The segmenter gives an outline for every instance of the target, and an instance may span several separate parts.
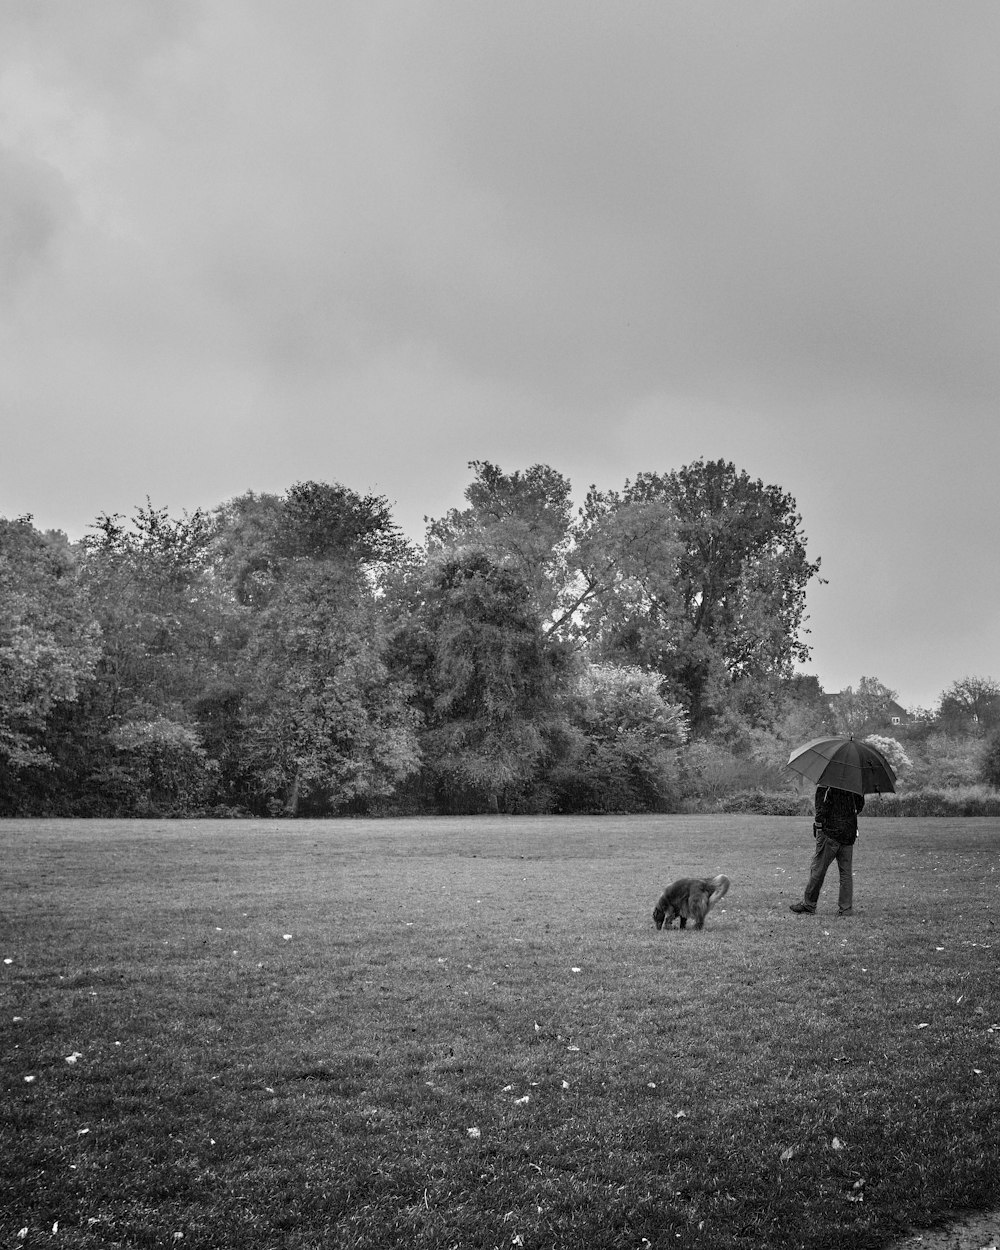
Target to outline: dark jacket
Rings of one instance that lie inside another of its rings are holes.
[[[818,787],[815,796],[815,815],[814,832],[821,832],[839,842],[850,845],[856,841],[858,829],[856,816],[863,810],[865,801],[863,796],[831,787]]]

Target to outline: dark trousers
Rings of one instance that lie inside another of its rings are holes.
[[[821,832],[816,835],[815,853],[811,863],[808,881],[805,890],[804,901],[811,911],[815,911],[828,868],[836,859],[840,878],[838,902],[840,913],[850,912],[853,904],[853,845],[846,845]]]

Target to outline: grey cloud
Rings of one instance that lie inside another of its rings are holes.
[[[72,215],[73,207],[67,187],[57,173],[38,162],[29,161],[0,148],[0,280],[3,284],[0,298],[11,299],[15,288],[43,261],[50,244],[63,222]]]

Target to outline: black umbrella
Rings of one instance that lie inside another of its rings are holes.
[[[826,737],[815,739],[795,749],[790,755],[787,766],[812,781],[815,785],[832,787],[862,795],[875,792],[894,792],[896,777],[892,767],[881,752],[868,743],[855,741],[853,737]]]

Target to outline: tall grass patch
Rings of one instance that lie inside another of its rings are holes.
[[[996,992],[999,820],[861,821],[854,920],[838,921],[833,880],[815,917],[793,916],[812,848],[808,817],[503,818],[306,822],[0,822],[3,875],[0,983],[4,1097],[0,1123],[2,1243],[106,1247],[397,1247],[879,1246],[911,1225],[1000,1201],[1000,1008]],[[702,932],[653,929],[651,906],[673,876],[729,874],[734,886]]]

